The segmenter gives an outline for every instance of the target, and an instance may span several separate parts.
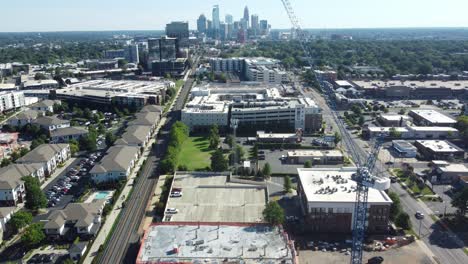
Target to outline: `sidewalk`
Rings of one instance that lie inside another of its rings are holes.
[[[106,218],[105,222],[102,226],[98,234],[88,252],[85,258],[83,263],[87,264],[91,264],[94,258],[98,255],[98,251],[101,246],[106,242],[108,236],[120,214],[123,202],[128,198],[128,195],[133,187],[133,182],[137,175],[143,163],[147,158],[150,154],[153,143],[157,141],[155,137],[161,128],[164,124],[166,119],[164,117],[159,124],[151,139],[146,147],[137,164],[132,171],[131,175],[129,177],[126,185],[122,191],[119,197],[115,203],[113,209]]]
[[[57,168],[54,172],[51,177],[49,177],[46,181],[41,184],[41,189],[44,189],[49,184],[72,164],[77,158],[74,158],[72,157],[63,164],[63,167]]]

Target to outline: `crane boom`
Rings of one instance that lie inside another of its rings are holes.
[[[342,121],[337,116],[336,111],[332,111],[332,115],[343,137],[346,137],[344,141],[348,150],[354,159],[358,168],[356,173],[353,178],[357,184],[353,223],[353,242],[351,260],[351,264],[362,264],[363,245],[366,229],[367,221],[368,199],[369,186],[374,184],[372,173],[382,142],[378,139],[375,144],[373,150],[368,157],[365,164],[362,165],[361,156],[352,142],[352,138],[344,128]],[[309,66],[313,69],[313,63],[311,53],[308,48],[306,36],[300,25],[299,21],[289,0],[281,0],[294,29],[296,33],[301,46],[307,59]],[[329,105],[332,110],[336,110],[336,105],[334,99],[334,93],[333,89],[329,83],[325,82],[321,76],[312,71],[312,73],[327,96]]]

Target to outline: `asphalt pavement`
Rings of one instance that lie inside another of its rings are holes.
[[[431,210],[422,202],[417,200],[412,197],[398,184],[392,184],[390,190],[398,194],[400,198],[403,210],[409,214],[413,228],[417,234],[421,229],[421,239],[427,247],[431,250],[434,255],[434,260],[440,263],[468,263],[468,257],[463,250],[463,243],[458,239],[454,233],[446,230],[441,226],[433,221],[428,215],[432,214]],[[358,143],[350,132],[344,126],[341,122],[337,121],[333,115],[332,111],[321,95],[313,90],[309,95],[315,99],[319,106],[323,108],[324,119],[330,126],[330,124],[338,129],[342,135],[343,145],[349,153],[353,153],[349,150],[353,148],[358,156],[352,158],[365,161],[369,153]],[[383,163],[377,160],[374,171],[380,172],[382,177],[390,177],[386,167]],[[420,221],[413,216],[417,211],[425,213],[426,217]]]

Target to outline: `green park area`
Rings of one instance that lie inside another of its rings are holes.
[[[210,166],[210,159],[212,151],[209,147],[209,139],[204,137],[189,137],[185,142],[184,140],[183,146],[180,153],[179,160],[179,168],[184,167],[189,171],[193,171],[205,169],[205,168]]]

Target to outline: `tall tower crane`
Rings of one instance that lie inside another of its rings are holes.
[[[353,241],[351,259],[352,264],[362,264],[363,244],[366,230],[367,220],[368,198],[369,187],[373,185],[375,180],[372,174],[381,145],[381,140],[378,139],[364,164],[361,160],[361,154],[357,151],[356,147],[353,143],[350,135],[344,128],[342,121],[336,116],[336,111],[332,111],[332,115],[337,124],[342,135],[347,148],[354,159],[358,168],[356,173],[353,177],[357,184],[356,193],[356,197],[353,221]],[[281,0],[291,22],[308,62],[309,66],[313,69],[313,62],[311,57],[311,53],[308,48],[306,36],[300,25],[299,21],[295,13],[289,0]],[[325,83],[322,77],[312,72],[328,98],[328,101],[332,110],[336,110],[336,105],[333,98],[334,92],[331,85]]]

